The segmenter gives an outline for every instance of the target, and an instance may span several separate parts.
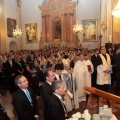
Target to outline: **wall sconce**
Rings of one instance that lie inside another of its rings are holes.
[[[104,30],[108,29],[107,28],[107,26],[104,21],[102,21],[101,26],[103,29]]]

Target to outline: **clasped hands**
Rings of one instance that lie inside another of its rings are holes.
[[[108,70],[106,70],[103,72],[108,74],[110,71]]]

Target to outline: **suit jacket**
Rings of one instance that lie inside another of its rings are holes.
[[[116,67],[116,78],[120,78],[120,53],[116,54],[118,55],[115,55],[114,59]]]
[[[32,100],[32,104],[31,104],[23,90],[19,89],[17,91],[14,96],[13,100],[13,104],[16,111],[18,115],[18,120],[35,120],[34,115],[39,115],[39,112],[37,102],[33,93],[29,87],[28,90],[30,93],[30,95]]]
[[[63,106],[61,102],[57,96],[53,94],[50,99],[49,105],[48,109],[49,107],[49,120],[65,120],[65,112]]]
[[[48,115],[48,106],[51,95],[53,94],[52,85],[51,85],[47,82],[45,82],[42,87],[42,91],[41,91],[44,103],[44,116],[45,120],[49,120]]]
[[[14,60],[12,60],[12,67],[10,64],[8,60],[7,60],[5,64],[5,67],[8,77],[12,77],[11,76],[14,72],[16,75],[16,64]]]
[[[94,67],[94,70],[98,70],[96,69],[98,65],[98,61],[99,57],[98,59],[99,55],[98,54],[96,58],[96,56],[95,53],[93,56],[92,54],[91,61]]]

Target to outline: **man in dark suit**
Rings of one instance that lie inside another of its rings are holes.
[[[65,120],[65,114],[67,113],[66,108],[63,101],[61,96],[66,94],[66,90],[67,91],[65,87],[65,85],[62,81],[58,80],[54,81],[52,86],[53,86],[54,93],[53,94],[50,99],[49,106],[49,120]]]
[[[9,81],[9,89],[12,94],[14,92],[18,89],[17,88],[15,85],[15,81],[14,80],[16,76],[16,65],[15,60],[12,59],[12,55],[10,53],[7,57],[8,59],[5,64],[5,68],[6,70],[7,76],[9,80],[8,83]]]
[[[41,91],[44,103],[44,116],[45,120],[49,120],[48,114],[49,110],[48,112],[48,106],[50,98],[53,92],[52,87],[52,83],[54,80],[55,76],[53,71],[51,70],[47,70],[44,74],[45,80],[46,78],[46,82],[43,84],[42,89]]]
[[[120,48],[118,48],[118,54],[116,54],[114,58],[116,67],[116,85],[115,94],[118,96],[120,96]]]
[[[55,80],[62,80],[61,77],[62,71],[63,69],[61,65],[60,64],[56,64],[55,67]]]
[[[18,75],[15,79],[15,82],[16,84],[19,88],[15,94],[13,100],[13,104],[16,111],[18,115],[18,120],[38,120],[39,116],[38,117],[39,113],[37,102],[33,93],[29,87],[28,89],[28,82],[26,78],[22,75]]]
[[[92,74],[92,87],[96,87],[97,73],[98,59],[99,53],[99,49],[96,48],[95,50],[95,54],[91,56],[91,61],[93,65],[94,69],[94,72]]]

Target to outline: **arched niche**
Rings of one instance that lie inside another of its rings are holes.
[[[59,17],[55,17],[53,20],[53,39],[56,40],[61,40],[61,35],[62,37],[61,32],[62,32],[61,29],[61,18]]]
[[[18,50],[17,45],[15,41],[11,41],[9,45],[9,51],[11,51],[11,50],[16,52]]]

